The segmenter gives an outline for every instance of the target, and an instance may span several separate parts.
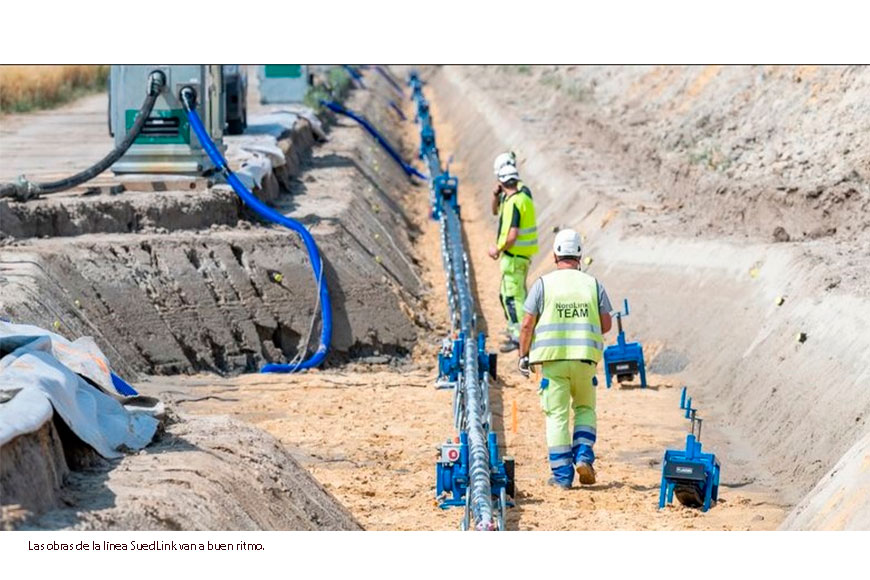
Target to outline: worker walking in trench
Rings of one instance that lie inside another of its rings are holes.
[[[593,383],[597,364],[602,358],[603,336],[612,326],[611,303],[603,286],[592,276],[580,270],[581,248],[579,233],[570,229],[558,231],[554,244],[554,258],[557,269],[544,275],[534,283],[524,304],[525,313],[521,328],[519,371],[529,377],[530,365],[541,365],[543,377],[540,384],[540,403],[546,418],[546,430],[549,461],[553,476],[548,483],[567,489],[573,485],[575,469],[581,484],[595,484],[594,455],[593,448],[596,441],[596,393]],[[574,412],[573,424],[570,416],[572,407]]]
[[[531,259],[538,251],[535,211],[530,192],[520,181],[515,164],[515,156],[511,153],[499,155],[494,164],[499,184],[493,194],[492,208],[494,214],[498,214],[498,227],[496,244],[490,248],[489,255],[493,260],[499,259],[501,273],[500,290],[500,299],[507,322],[507,339],[500,347],[500,351],[504,353],[510,352],[519,348],[520,316],[519,312],[526,295],[526,277]]]

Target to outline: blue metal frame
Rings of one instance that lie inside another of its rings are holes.
[[[461,507],[466,505],[466,495],[469,483],[469,463],[468,434],[465,430],[459,434],[459,456],[457,461],[453,462],[442,460],[436,461],[436,495],[439,509],[447,509],[453,507]],[[496,432],[489,431],[488,438],[491,489],[493,497],[500,497],[502,489],[507,489],[511,483],[508,476],[505,462],[500,455]],[[457,443],[447,442],[445,446],[456,447]],[[508,500],[507,508],[515,505],[513,500]]]
[[[620,363],[633,363],[637,365],[637,370],[640,376],[641,384],[642,388],[646,388],[647,384],[644,359],[642,345],[638,342],[627,343],[625,339],[625,335],[622,324],[622,318],[629,315],[629,309],[628,300],[624,298],[624,312],[616,312],[616,316],[618,327],[618,340],[617,344],[608,346],[603,352],[606,382],[607,389],[611,388],[612,379],[611,366]],[[635,373],[625,373],[633,375]]]
[[[462,356],[464,352],[464,344],[465,340],[464,333],[460,333],[458,337],[451,344],[449,340],[438,354],[438,383],[453,386],[457,383],[462,372]],[[449,343],[451,348],[446,348]]]
[[[718,494],[721,468],[715,454],[702,452],[702,446],[693,433],[687,436],[685,450],[666,450],[662,466],[662,475],[660,487],[659,509],[663,509],[666,504],[672,503],[675,486],[682,483],[697,483],[697,480],[686,480],[679,477],[666,475],[670,464],[677,463],[689,470],[693,466],[698,466],[703,469],[704,477],[701,487],[704,494],[702,509],[703,513],[709,510],[712,501],[718,501]]]
[[[457,462],[447,462],[439,460],[436,464],[436,495],[441,509],[464,506],[466,502],[465,496],[467,491],[469,482],[468,439],[468,433],[463,431],[459,437],[459,458]]]
[[[438,355],[438,385],[455,388],[454,405],[455,426],[459,431],[458,442],[448,441],[441,449],[441,457],[436,465],[436,497],[441,508],[466,506],[466,524],[473,517],[476,529],[503,529],[505,509],[512,504],[507,497],[514,484],[510,479],[507,461],[500,457],[496,432],[491,431],[489,411],[488,376],[495,375],[496,357],[486,351],[485,334],[479,333],[474,344],[475,308],[468,278],[467,257],[463,245],[458,196],[458,179],[441,166],[429,105],[422,93],[422,83],[416,73],[411,73],[409,81],[416,106],[415,121],[419,124],[421,141],[418,157],[426,163],[430,177],[431,216],[442,223],[442,255],[447,276],[448,299],[456,339],[445,339]],[[458,448],[459,452],[457,460],[449,461],[450,452]],[[493,504],[499,511],[497,518],[493,518]]]

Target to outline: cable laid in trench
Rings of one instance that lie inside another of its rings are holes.
[[[382,147],[388,154],[403,170],[409,177],[414,176],[424,180],[429,179],[425,175],[404,160],[398,152],[374,126],[364,117],[352,111],[333,101],[322,100],[321,104],[335,113],[343,115],[352,119],[362,126]]]
[[[414,99],[417,105],[417,120],[420,125],[421,146],[420,157],[427,163],[430,173],[430,191],[432,203],[432,216],[440,221],[442,258],[445,270],[448,302],[454,332],[464,338],[460,370],[455,380],[454,425],[460,432],[459,441],[467,440],[468,449],[467,472],[462,478],[465,485],[466,517],[472,519],[476,530],[504,529],[504,512],[506,497],[501,490],[499,501],[499,518],[495,517],[493,506],[494,477],[503,477],[503,466],[497,465],[497,444],[490,428],[488,381],[480,371],[480,356],[476,325],[475,304],[471,289],[467,256],[464,245],[458,204],[456,200],[458,181],[446,169],[442,170],[433,128],[419,78],[414,75],[411,80]],[[464,519],[463,528],[469,522]]]
[[[299,222],[280,213],[267,205],[250,192],[229,167],[226,161],[211,139],[196,111],[196,93],[190,86],[181,90],[181,100],[191,127],[210,159],[224,176],[227,182],[247,206],[264,219],[291,229],[300,235],[306,247],[314,276],[315,281],[318,285],[318,298],[321,311],[322,323],[319,347],[312,357],[297,363],[287,364],[269,363],[260,370],[264,373],[289,373],[318,366],[326,358],[332,335],[332,313],[329,292],[323,276],[323,262],[315,241],[308,230]],[[313,316],[317,314],[316,309]]]

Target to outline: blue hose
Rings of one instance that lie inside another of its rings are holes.
[[[402,121],[406,121],[407,117],[406,116],[402,110],[394,100],[390,100],[389,103],[390,107],[396,112]]]
[[[415,176],[423,180],[429,179],[418,170],[408,163],[404,161],[400,155],[396,150],[374,127],[366,118],[344,107],[336,102],[321,100],[321,104],[336,113],[344,115],[354,120],[366,129],[366,130],[399,165],[408,176]]]
[[[320,344],[313,356],[296,364],[283,364],[269,363],[260,370],[264,373],[278,372],[289,373],[318,366],[326,357],[331,340],[332,330],[332,315],[330,297],[322,272],[322,260],[315,241],[306,228],[297,221],[287,217],[268,206],[251,193],[232,171],[204,127],[194,106],[182,90],[182,100],[190,126],[211,160],[223,173],[227,182],[246,205],[256,212],[260,217],[288,228],[298,233],[305,244],[312,267],[315,281],[319,287],[319,300],[321,305],[322,321]]]
[[[375,65],[374,67],[377,72],[389,83],[400,96],[404,98],[405,95],[403,89],[381,65]]]
[[[354,82],[357,83],[360,88],[366,88],[364,83],[362,75],[358,70],[353,67],[349,65],[341,65],[344,70],[349,74]]]

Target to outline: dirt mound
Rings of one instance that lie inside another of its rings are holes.
[[[0,226],[10,238],[0,250],[0,308],[9,318],[51,328],[69,336],[93,335],[117,369],[130,378],[136,373],[171,374],[204,371],[235,373],[258,370],[265,362],[284,362],[317,345],[319,322],[310,333],[317,294],[306,250],[296,233],[255,220],[226,185],[211,185],[204,190],[86,195],[80,192],[22,203],[6,202],[0,207]],[[278,141],[286,159],[259,194],[311,230],[324,259],[324,276],[333,300],[333,337],[328,365],[359,357],[404,358],[416,340],[419,327],[429,324],[417,314],[422,290],[409,248],[417,232],[402,208],[403,197],[413,190],[406,176],[360,127],[348,120],[333,120],[328,142],[316,147],[309,123],[298,121],[290,135]],[[402,145],[394,131],[395,114],[379,94],[360,90],[347,103],[387,131],[392,142]],[[92,139],[105,139],[102,125]]]
[[[183,417],[169,426],[156,442],[138,454],[128,456],[117,462],[97,461],[95,465],[69,472],[65,486],[58,493],[61,508],[18,522],[18,529],[155,530],[351,530],[361,528],[350,514],[301,467],[276,439],[260,430],[225,416]]]
[[[0,446],[0,507],[4,529],[13,527],[15,521],[25,518],[32,513],[41,513],[58,505],[59,501],[59,492],[69,473],[69,467],[64,455],[64,448],[53,421],[47,421],[41,428],[34,432],[21,435],[4,445]]]

